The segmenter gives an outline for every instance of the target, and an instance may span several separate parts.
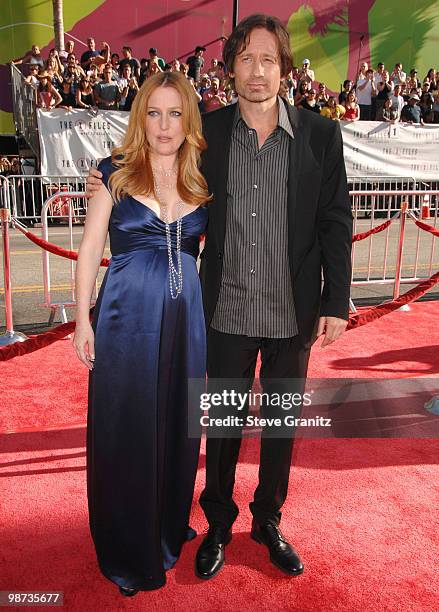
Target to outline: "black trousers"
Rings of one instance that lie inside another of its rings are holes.
[[[208,333],[207,354],[208,378],[213,379],[241,379],[243,391],[251,389],[254,379],[257,357],[260,350],[261,356],[260,380],[263,391],[267,388],[270,379],[278,379],[285,378],[302,380],[297,391],[303,393],[308,364],[310,349],[303,347],[298,337],[275,339],[226,334],[210,328]],[[200,497],[200,504],[210,525],[221,525],[227,529],[231,527],[239,512],[238,508],[233,499],[233,491],[235,480],[235,473],[241,442],[241,437],[227,438],[208,437],[206,445],[206,485]],[[281,517],[281,509],[287,494],[294,435],[282,438],[261,435],[259,480],[250,509],[256,521],[260,523],[272,521],[278,524]]]
[[[372,106],[370,105],[363,105],[359,104],[360,110],[360,120],[369,121],[371,120],[371,112]]]

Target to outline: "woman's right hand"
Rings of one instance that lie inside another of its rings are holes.
[[[94,351],[94,333],[90,322],[85,322],[87,323],[76,324],[75,335],[74,333],[73,344],[78,358],[84,363],[89,370],[93,369],[95,356]]]
[[[90,168],[89,173],[86,180],[86,188],[85,197],[89,199],[89,198],[93,197],[100,188],[102,184],[102,176],[103,176],[101,172],[95,168]]]

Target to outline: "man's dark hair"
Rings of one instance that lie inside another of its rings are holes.
[[[129,46],[124,46],[123,49],[124,50],[130,52],[128,53],[132,53],[132,48]]]
[[[228,72],[233,72],[233,67],[235,62],[236,56],[242,52],[247,46],[251,32],[256,28],[260,28],[265,29],[275,35],[278,41],[278,47],[280,59],[281,73],[282,77],[286,76],[291,70],[293,63],[292,53],[290,47],[289,34],[287,30],[280,20],[276,17],[263,14],[254,14],[243,19],[232,32],[224,46],[223,53],[223,58]]]

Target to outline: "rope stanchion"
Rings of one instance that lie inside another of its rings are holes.
[[[15,357],[31,353],[50,345],[57,341],[65,338],[75,331],[76,321],[71,321],[60,325],[45,333],[32,335],[22,342],[6,346],[0,347],[0,362],[9,360]],[[94,307],[90,309],[90,317],[92,317]]]
[[[53,254],[72,260],[78,260],[78,253],[75,251],[65,249],[47,241],[30,232],[15,219],[13,217],[12,221],[15,227],[22,233],[30,240],[38,246],[47,251]],[[108,267],[110,262],[109,258],[102,258],[100,265],[103,267]]]
[[[365,312],[356,314],[350,317],[347,330],[357,328],[371,322],[388,314],[417,299],[426,293],[430,289],[439,282],[439,271],[432,276],[393,301],[385,304],[380,305],[370,309]]]
[[[381,232],[388,228],[393,221],[399,216],[399,213],[378,226],[371,229],[366,232],[356,234],[352,236],[352,243],[362,240],[370,236]]]
[[[15,357],[30,353],[36,351],[64,338],[73,332],[75,328],[75,321],[71,321],[60,325],[45,333],[31,336],[25,341],[2,347],[0,347],[0,361],[6,361]]]
[[[20,332],[16,332],[13,328],[12,290],[11,273],[9,234],[10,210],[7,208],[0,208],[0,219],[2,242],[3,264],[3,274],[4,284],[6,329],[4,334],[0,334],[0,347],[7,346],[24,341],[28,337]]]
[[[421,229],[430,233],[436,237],[439,237],[439,229],[436,228],[429,225],[418,220],[415,220],[415,224]]]

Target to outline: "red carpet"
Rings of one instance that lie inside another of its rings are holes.
[[[439,440],[429,439],[354,439],[296,440],[289,495],[283,514],[282,528],[303,557],[306,567],[303,576],[292,579],[279,573],[268,561],[265,549],[249,539],[250,514],[248,508],[257,479],[258,440],[244,440],[236,482],[236,500],[241,510],[234,529],[234,537],[227,549],[227,565],[218,577],[206,583],[193,575],[193,561],[200,538],[187,544],[177,567],[167,573],[168,585],[158,592],[140,593],[131,600],[122,598],[113,584],[104,579],[98,570],[88,528],[85,482],[85,428],[80,426],[61,429],[57,426],[85,422],[86,372],[78,363],[68,340],[2,364],[2,402],[0,430],[39,427],[42,431],[1,434],[2,530],[0,590],[64,590],[65,609],[78,611],[136,609],[185,611],[197,607],[207,610],[256,610],[429,611],[438,610],[437,563],[439,556],[438,479]],[[415,304],[409,313],[397,312],[373,324],[347,333],[335,346],[313,349],[311,377],[355,377],[438,376],[439,352],[434,342],[439,326],[439,303]],[[207,526],[197,502],[193,504],[192,524],[201,534]],[[204,481],[204,456],[202,452],[197,482],[196,501]]]

